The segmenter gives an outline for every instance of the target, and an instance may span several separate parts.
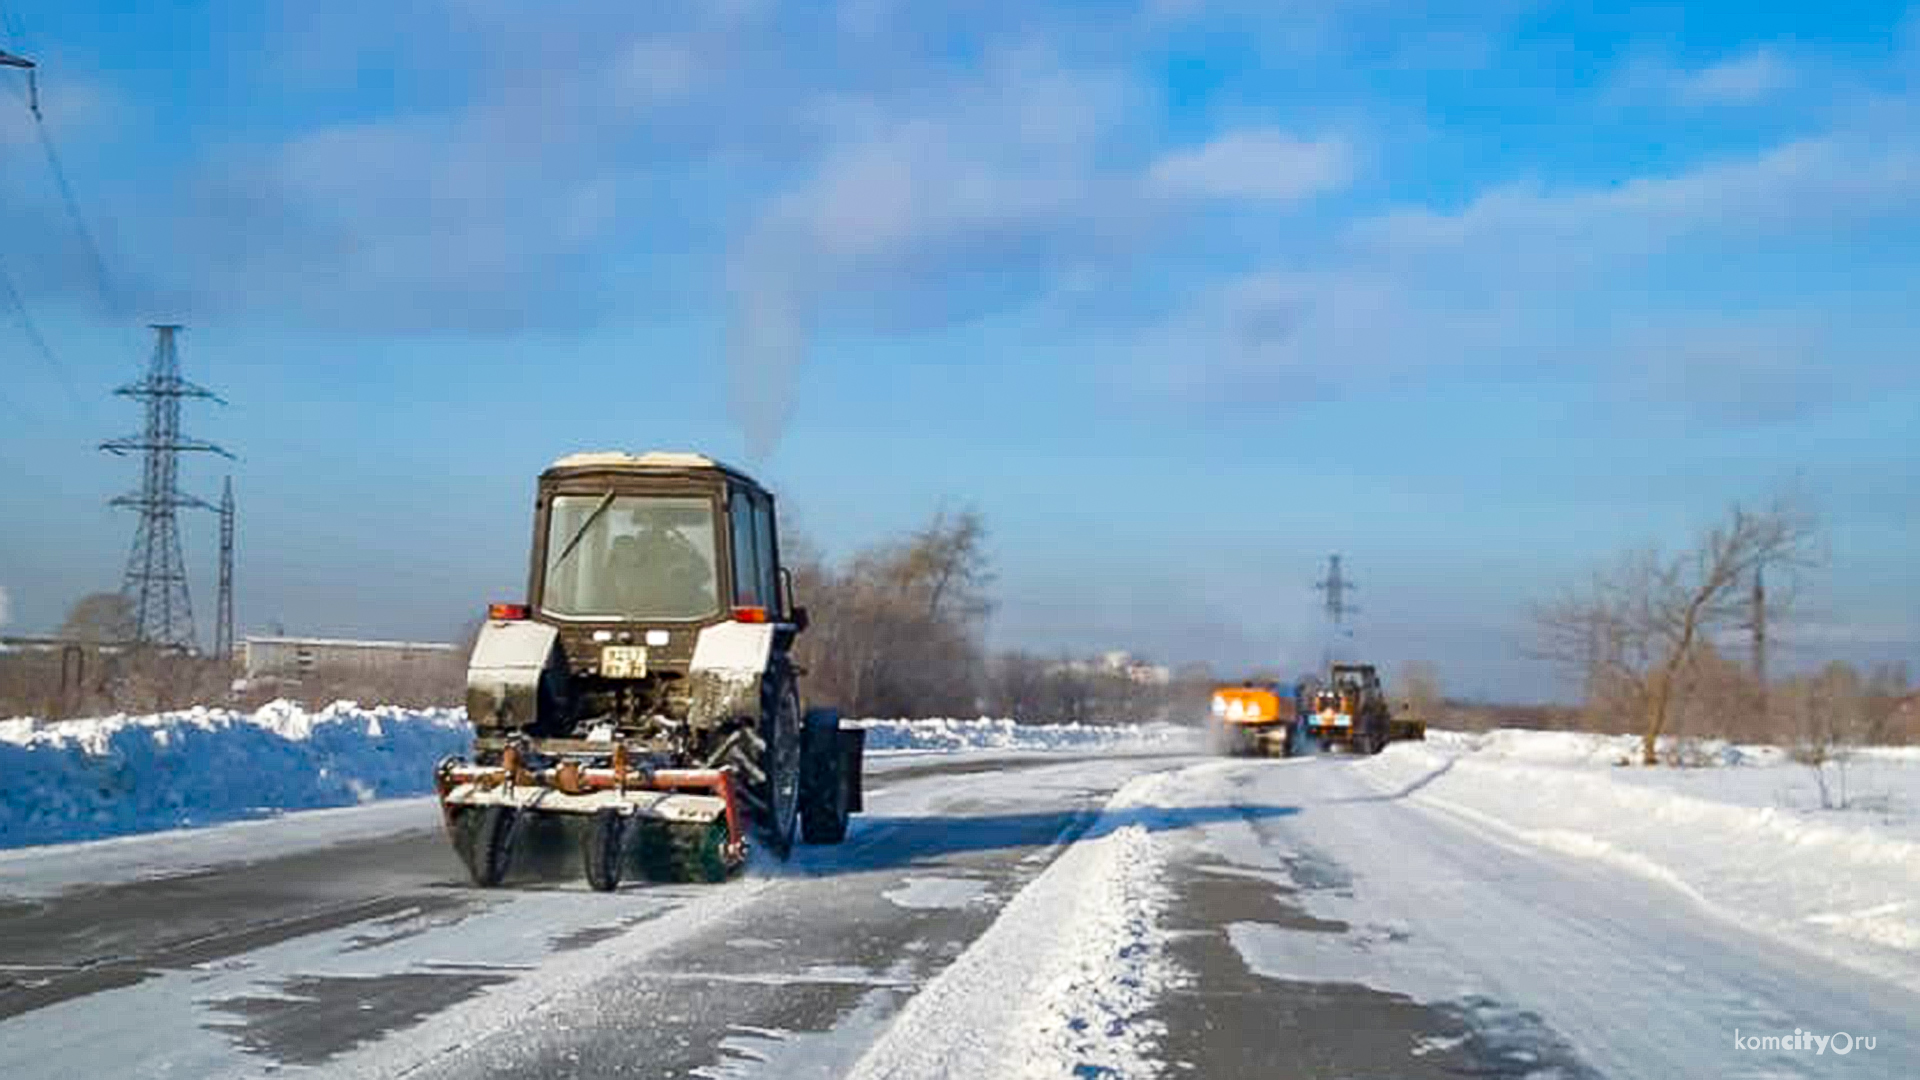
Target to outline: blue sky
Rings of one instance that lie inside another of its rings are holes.
[[[112,279],[103,291],[35,141],[17,73],[0,96],[0,258],[56,361],[37,353],[15,312],[0,312],[0,577],[13,629],[49,629],[78,594],[116,583],[132,522],[105,507],[136,475],[92,447],[138,426],[133,407],[106,394],[145,363],[148,321],[183,321],[186,371],[233,403],[189,409],[187,429],[238,451],[242,630],[445,637],[484,602],[519,591],[532,477],[547,460],[581,446],[695,446],[758,468],[811,539],[839,553],[914,525],[939,506],[978,506],[994,531],[997,643],[1292,666],[1319,653],[1311,583],[1335,550],[1362,584],[1356,638],[1385,663],[1432,659],[1456,692],[1527,698],[1558,690],[1553,674],[1525,657],[1527,610],[1620,550],[1680,541],[1735,501],[1798,491],[1825,516],[1829,555],[1786,642],[1797,660],[1920,658],[1920,570],[1909,531],[1920,512],[1920,16],[1900,5],[1834,5],[1795,13],[1713,4],[1643,7],[1623,16],[1509,0],[1416,12],[1377,0],[1142,0],[1114,4],[723,0],[614,15],[599,5],[435,1],[420,5],[180,3],[137,15],[86,2],[8,4],[0,46],[38,58],[47,119]],[[187,522],[201,623],[211,610],[212,521]],[[223,467],[195,460],[186,483],[212,494]]]

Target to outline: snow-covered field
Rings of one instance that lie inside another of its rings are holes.
[[[1862,750],[1845,769],[1846,807],[1823,808],[1817,774],[1773,747],[1705,746],[1704,768],[1642,767],[1619,764],[1637,759],[1637,739],[1576,733],[1503,730],[1477,735],[1434,731],[1426,744],[1400,744],[1357,766],[1377,787],[1467,822],[1489,835],[1610,865],[1671,888],[1704,911],[1764,932],[1796,947],[1920,987],[1920,753],[1911,747]],[[1840,769],[1830,764],[1825,771],[1830,803],[1839,803]]]
[[[65,843],[262,817],[286,811],[341,807],[432,792],[432,768],[444,757],[466,751],[471,732],[460,709],[365,708],[345,701],[314,712],[278,701],[251,713],[202,708],[161,714],[50,722],[27,719],[0,720],[0,774],[10,778],[0,789],[0,849],[40,844]],[[1053,751],[1079,749],[1173,748],[1193,740],[1193,729],[1170,725],[1030,725],[987,718],[971,720],[865,720],[869,748],[875,752],[983,750]]]

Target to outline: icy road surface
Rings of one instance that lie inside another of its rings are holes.
[[[468,888],[427,801],[387,803],[187,833],[15,852],[0,861],[0,1076],[9,1077],[1058,1077],[1910,1077],[1920,1074],[1920,993],[1740,927],[1678,890],[1614,864],[1518,843],[1421,804],[1425,774],[1389,784],[1354,760],[1246,761],[1160,754],[971,754],[898,756],[870,762],[868,809],[843,847],[804,849],[785,867],[757,860],[743,878],[717,887],[629,885],[613,896],[590,893],[565,866],[492,892]],[[1765,1050],[1748,1039],[1797,1035],[1853,1040]]]

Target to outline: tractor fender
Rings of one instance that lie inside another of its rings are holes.
[[[526,728],[538,724],[543,699],[551,700],[564,676],[556,626],[530,621],[490,621],[482,625],[468,666],[466,703],[469,722],[480,728]]]
[[[689,722],[697,728],[712,728],[735,718],[757,719],[761,716],[763,680],[771,662],[775,626],[768,624],[729,622],[706,626],[697,636],[688,676],[690,695]]]

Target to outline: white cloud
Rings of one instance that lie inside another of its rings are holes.
[[[1340,189],[1350,181],[1354,167],[1352,147],[1344,138],[1301,139],[1269,128],[1227,133],[1200,147],[1170,154],[1155,162],[1148,173],[1150,187],[1165,194],[1190,197],[1292,202]]]
[[[1139,226],[1139,195],[1131,173],[1102,164],[1101,151],[1128,142],[1136,88],[1128,79],[1101,71],[1064,68],[1048,50],[1023,47],[992,52],[980,72],[944,76],[931,90],[892,100],[833,100],[815,113],[829,138],[808,174],[768,201],[741,244],[732,267],[734,404],[756,448],[770,447],[787,412],[794,371],[805,355],[807,334],[835,316],[890,330],[947,322],[1040,293],[1086,258],[1124,245]]]
[[[1494,189],[1452,215],[1423,209],[1397,212],[1359,222],[1349,232],[1354,241],[1375,251],[1408,254],[1423,251],[1451,257],[1466,249],[1495,261],[1525,262],[1540,254],[1580,263],[1599,257],[1654,254],[1676,240],[1702,236],[1765,236],[1858,223],[1890,213],[1906,213],[1920,194],[1920,139],[1853,133],[1796,139],[1753,156],[1709,162],[1672,175],[1639,177],[1617,185],[1550,191],[1529,183]]]
[[[698,45],[689,39],[662,36],[643,38],[627,45],[612,66],[610,83],[612,91],[622,100],[649,103],[677,98],[691,91],[705,70]]]
[[[1742,423],[1760,423],[1796,419],[1831,405],[1850,392],[1845,379],[1836,377],[1831,359],[1850,352],[1814,319],[1789,313],[1748,313],[1740,317],[1701,315],[1633,328],[1616,344],[1620,367],[1618,389],[1631,400],[1667,406],[1693,419]]]
[[[1855,299],[1812,290],[1785,298],[1764,289],[1742,298],[1737,284],[1678,313],[1653,280],[1668,280],[1674,264],[1742,266],[1754,256],[1781,266],[1797,245],[1832,246],[1892,223],[1914,223],[1920,201],[1920,139],[1902,131],[1861,129],[1790,141],[1751,156],[1710,162],[1668,175],[1639,177],[1621,184],[1555,190],[1524,182],[1489,191],[1457,211],[1404,210],[1356,221],[1314,270],[1270,269],[1214,285],[1165,322],[1146,348],[1166,383],[1210,402],[1244,400],[1283,389],[1293,399],[1345,393],[1353,381],[1395,376],[1562,372],[1584,380],[1597,377],[1613,396],[1701,420],[1748,423],[1793,419],[1885,384],[1902,362],[1876,342],[1910,324],[1906,316],[1879,313],[1879,329],[1862,325],[1871,315],[1856,310],[1843,327],[1822,315]]]
[[[1664,58],[1644,54],[1628,63],[1611,83],[1606,96],[1615,102],[1646,102],[1695,108],[1752,105],[1774,98],[1804,81],[1799,67],[1772,46],[1758,46],[1699,68],[1680,68]]]
[[[1676,73],[1672,87],[1683,102],[1694,104],[1744,104],[1756,102],[1792,87],[1798,81],[1795,69],[1770,48],[1762,47],[1696,71]]]

